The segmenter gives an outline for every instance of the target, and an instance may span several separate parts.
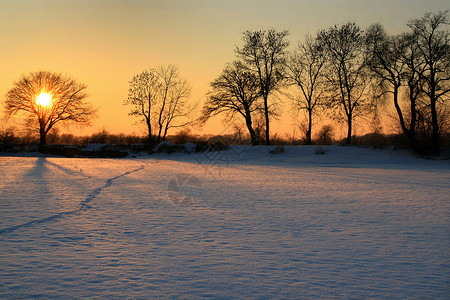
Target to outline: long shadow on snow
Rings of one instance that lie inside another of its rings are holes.
[[[79,170],[81,171],[75,171],[64,167],[60,165],[47,160],[45,160],[45,163],[50,165],[56,168],[61,171],[73,176],[78,175],[82,175],[80,176],[86,177],[86,179],[92,178],[92,177],[83,173],[81,169]]]
[[[130,174],[144,169],[144,165],[134,170],[129,171],[114,177],[107,179],[104,185],[100,187],[95,189],[84,199],[79,203],[79,207],[80,208],[60,213],[41,219],[32,221],[18,225],[5,228],[0,230],[0,235],[5,233],[9,233],[21,228],[30,227],[34,225],[56,220],[63,218],[63,217],[85,211],[90,208],[89,204],[102,190],[111,186],[115,180]],[[42,171],[42,166],[45,161],[45,157],[43,160],[39,160],[35,168],[30,171],[30,175],[36,175],[41,177]]]

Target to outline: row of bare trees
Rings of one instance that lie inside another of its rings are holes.
[[[270,118],[277,115],[280,95],[290,97],[293,110],[306,113],[306,143],[311,144],[313,126],[317,116],[327,115],[347,125],[346,143],[351,143],[355,119],[380,110],[382,105],[391,102],[395,108],[396,118],[403,133],[413,148],[418,148],[418,138],[429,137],[427,145],[434,153],[439,153],[441,132],[449,125],[450,61],[449,32],[445,29],[449,22],[448,11],[435,14],[429,13],[408,23],[409,31],[393,36],[388,35],[380,24],[374,24],[364,31],[354,23],[338,25],[319,31],[315,36],[307,35],[294,51],[289,51],[288,31],[264,30],[243,32],[243,46],[235,49],[236,59],[226,65],[221,74],[210,83],[211,90],[207,94],[200,119],[204,121],[220,113],[230,120],[237,116],[244,120],[253,146],[263,139],[266,144],[270,144]],[[42,71],[20,77],[6,96],[5,108],[8,117],[22,112],[29,121],[29,126],[36,126],[39,130],[41,144],[46,144],[46,134],[59,122],[89,123],[96,115],[97,110],[86,100],[86,86],[69,77],[54,73]],[[134,76],[129,83],[129,94],[123,105],[131,105],[129,115],[138,117],[147,127],[149,143],[158,143],[165,140],[169,129],[186,126],[194,121],[194,111],[198,105],[189,100],[191,86],[180,74],[178,67],[170,65],[146,70]],[[264,134],[259,134],[260,126],[255,130],[255,120],[264,122]],[[38,100],[42,95],[47,98],[48,104]]]
[[[413,147],[417,147],[417,138],[418,130],[424,131],[427,126],[431,128],[431,145],[431,149],[435,152],[439,152],[440,137],[443,126],[448,120],[448,110],[450,86],[450,56],[449,33],[441,28],[450,23],[447,12],[435,14],[427,13],[423,18],[410,21],[408,25],[411,31],[395,36],[389,36],[380,25],[372,25],[367,32],[367,41],[369,57],[369,67],[374,75],[376,85],[375,90],[379,96],[391,95],[402,131]],[[403,107],[400,103],[400,96],[406,97],[408,105]]]
[[[203,118],[207,119],[223,112],[229,119],[237,115],[243,117],[254,145],[258,142],[252,124],[253,118],[263,116],[265,123],[265,143],[270,144],[269,124],[271,115],[276,114],[276,95],[283,90],[296,90],[295,94],[289,93],[294,110],[306,112],[307,119],[306,142],[311,144],[314,116],[324,112],[338,121],[345,123],[347,127],[346,143],[351,143],[354,121],[361,116],[378,111],[388,100],[393,102],[401,129],[409,141],[412,147],[416,148],[418,130],[424,135],[428,127],[430,141],[427,146],[435,153],[439,152],[441,132],[449,118],[448,111],[448,103],[450,88],[450,67],[449,32],[443,28],[449,24],[448,11],[435,14],[427,13],[421,18],[408,22],[409,31],[395,36],[389,36],[380,24],[371,25],[365,32],[354,23],[334,26],[328,29],[319,31],[315,36],[308,35],[295,51],[288,52],[287,31],[278,32],[274,30],[250,32],[246,31],[243,36],[244,47],[236,47],[236,61],[227,64],[223,71],[211,84],[211,88],[203,109]]]
[[[220,76],[211,83],[212,91],[208,93],[208,99],[204,107],[201,119],[205,121],[210,117],[224,112],[230,120],[238,113],[244,118],[251,137],[251,141],[254,146],[257,142],[257,135],[253,127],[252,117],[256,113],[262,112],[265,119],[265,135],[267,143],[270,144],[270,136],[269,127],[270,117],[275,111],[269,101],[269,97],[282,86],[285,77],[286,49],[290,43],[284,39],[288,35],[288,31],[278,32],[271,30],[251,32],[247,30],[244,34],[244,47],[235,49],[240,59],[227,65]],[[165,140],[168,129],[175,127],[182,127],[193,122],[192,113],[197,105],[187,101],[190,91],[187,81],[181,78],[178,69],[174,65],[150,70],[134,76],[130,83],[128,99],[124,101],[124,105],[133,105],[130,114],[138,117],[145,123],[148,130],[149,141],[158,143]]]
[[[86,85],[62,74],[45,71],[40,71],[24,75],[14,83],[14,87],[8,91],[4,105],[7,118],[18,115],[25,117],[27,128],[37,128],[40,138],[40,144],[47,144],[47,134],[59,123],[75,123],[89,125],[97,114],[97,110],[87,100]],[[181,77],[179,70],[176,66],[170,65],[148,70],[134,76],[130,82],[129,95],[123,104],[132,106],[129,115],[138,116],[148,127],[148,142],[152,144],[164,141],[170,128],[183,127],[193,120],[191,114],[197,105],[188,101],[191,92],[191,88],[187,80]]]
[[[209,93],[203,109],[203,121],[220,113],[226,113],[229,119],[233,118],[236,114],[243,116],[251,138],[252,146],[258,143],[253,124],[253,115],[261,113],[265,121],[265,138],[266,144],[270,145],[270,116],[276,113],[274,104],[269,102],[269,97],[281,88],[285,79],[285,67],[289,43],[286,39],[289,33],[288,31],[277,32],[275,29],[266,31],[246,31],[243,36],[244,46],[236,48],[237,60],[228,64],[220,75],[211,84],[212,89]]]

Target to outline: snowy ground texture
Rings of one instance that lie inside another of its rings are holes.
[[[316,147],[286,147],[285,153],[270,155],[267,147],[234,147],[230,150],[212,153],[157,155],[123,159],[74,159],[51,157],[0,157],[0,298],[76,298],[83,297],[116,298],[339,298],[411,298],[444,299],[450,297],[450,161],[429,161],[393,151],[334,146],[324,147],[325,155],[315,155]]]

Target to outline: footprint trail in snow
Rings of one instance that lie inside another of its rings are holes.
[[[45,223],[51,221],[57,220],[65,217],[66,216],[74,214],[80,212],[85,211],[90,208],[89,203],[96,198],[97,195],[101,193],[102,190],[111,186],[115,180],[128,175],[139,171],[144,169],[143,164],[139,168],[126,172],[114,177],[107,179],[104,185],[100,187],[95,189],[84,199],[79,203],[79,208],[72,210],[63,212],[44,218],[13,226],[1,229],[0,230],[0,235],[2,234],[9,233],[21,228],[34,226],[35,225]]]

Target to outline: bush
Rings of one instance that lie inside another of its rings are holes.
[[[171,137],[171,141],[175,144],[185,144],[188,142],[193,140],[193,138],[190,134],[190,129],[188,128],[187,128],[180,130],[176,135],[172,136]]]
[[[333,144],[333,135],[334,135],[333,131],[333,127],[330,125],[324,125],[321,129],[318,135],[317,143],[320,144],[325,145],[329,145]]]
[[[285,152],[285,147],[284,145],[280,145],[273,148],[274,149],[269,149],[269,152],[272,156],[276,154],[280,154]]]
[[[128,152],[123,150],[121,147],[112,145],[102,145],[100,148],[96,149],[87,149],[76,152],[79,156],[88,157],[109,158],[122,158],[128,156]]]
[[[229,149],[229,145],[224,143],[224,142],[219,141],[215,142],[206,142],[205,141],[197,143],[196,147],[195,152],[211,152],[228,150]]]
[[[12,127],[11,127],[4,129],[0,130],[0,143],[13,143],[17,142],[18,139],[15,134],[15,129]]]
[[[194,153],[196,150],[196,145],[192,143],[188,142],[189,143],[185,143],[184,148],[185,148],[185,152],[190,153]]]
[[[164,141],[164,142],[159,143],[153,150],[154,153],[164,153],[168,154],[180,152],[185,152],[189,153],[189,151],[193,151],[193,146],[189,145],[192,143],[185,144],[187,145],[182,145],[174,144],[171,142]]]
[[[327,151],[325,150],[321,147],[317,147],[314,151],[315,155],[324,155]]]

